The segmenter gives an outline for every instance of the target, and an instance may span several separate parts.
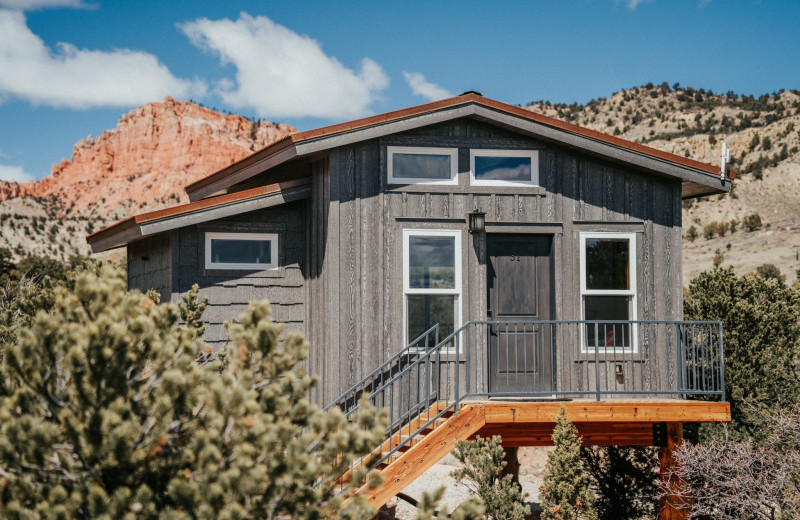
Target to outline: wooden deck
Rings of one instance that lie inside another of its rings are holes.
[[[359,491],[373,507],[380,507],[452,450],[456,441],[482,436],[501,435],[505,447],[553,445],[550,437],[555,423],[554,419],[564,405],[571,421],[576,425],[585,445],[653,445],[662,447],[661,461],[671,460],[669,451],[680,442],[681,424],[688,422],[730,422],[730,403],[679,400],[675,399],[655,400],[651,399],[600,401],[583,400],[560,402],[522,401],[468,401],[461,404],[457,413],[439,422],[435,427],[416,436],[408,449],[397,453],[377,468],[384,480],[378,488],[370,489],[365,486]],[[430,417],[445,408],[441,402],[422,413]]]

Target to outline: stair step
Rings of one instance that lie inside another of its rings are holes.
[[[445,423],[450,418],[442,417],[438,419],[437,419],[423,431],[429,431],[434,429],[437,428]]]
[[[423,441],[426,435],[421,433],[410,439],[402,446],[398,448],[398,451],[403,452],[408,451],[412,447],[418,444]]]

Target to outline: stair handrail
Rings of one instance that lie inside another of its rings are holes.
[[[371,372],[360,381],[356,383],[349,388],[331,403],[324,407],[325,412],[335,406],[339,406],[345,414],[349,416],[353,410],[346,410],[344,407],[346,400],[366,388],[367,384],[376,376],[383,373],[403,357],[422,353],[419,344],[425,341],[426,343],[425,350],[433,350],[426,345],[432,333],[434,336],[434,346],[438,345],[439,341],[440,325],[437,323],[421,334],[400,351]],[[356,399],[355,408],[359,407]]]
[[[441,356],[441,349],[446,347],[451,341],[455,340],[457,351],[459,342],[458,336],[473,325],[473,322],[467,322],[449,335],[439,341],[432,347],[427,349],[423,352],[414,352],[420,356],[395,374],[380,387],[369,394],[369,399],[373,399],[381,392],[410,372],[414,368],[436,356]],[[445,415],[451,411],[454,416],[459,410],[458,405],[469,393],[465,391],[457,395],[451,400],[448,399],[445,407],[439,410],[437,414],[423,423],[418,422],[416,431],[411,432],[403,438],[402,433],[398,438],[398,442],[393,446],[390,442],[389,450],[382,453],[372,461],[371,469],[384,462],[412,439]],[[399,427],[402,432],[402,422],[389,424],[388,439],[393,437],[395,429]],[[347,413],[348,417],[357,410],[359,406],[357,401],[355,407]],[[365,463],[366,457],[361,457],[360,460],[354,461],[354,465]],[[341,397],[346,397],[347,393]]]

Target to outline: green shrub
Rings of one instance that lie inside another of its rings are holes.
[[[590,520],[597,519],[595,504],[596,498],[590,487],[590,481],[584,470],[580,452],[581,440],[574,425],[567,417],[566,408],[562,406],[559,415],[555,417],[556,424],[552,437],[555,449],[549,452],[540,496],[542,509],[541,520]]]
[[[756,268],[756,274],[761,277],[765,279],[771,279],[776,280],[779,284],[784,285],[786,276],[782,274],[779,268],[773,264],[769,263],[767,264],[763,264]]]
[[[490,439],[478,437],[473,441],[456,441],[453,454],[464,466],[452,472],[451,476],[459,483],[464,483],[468,489],[482,500],[485,506],[486,518],[494,520],[524,520],[530,513],[530,508],[524,504],[524,497],[518,484],[514,482],[512,474],[502,475],[506,464],[505,455],[500,436],[495,436]]]
[[[602,446],[581,447],[584,465],[591,478],[591,485],[597,496],[596,507],[599,520],[633,520],[643,518],[652,518],[656,516],[657,504],[655,497],[659,489],[658,460],[656,450],[652,447]]]
[[[743,226],[750,232],[758,230],[762,227],[762,222],[759,213],[754,213],[744,217],[742,221]]]
[[[687,233],[686,235],[687,239],[691,242],[695,241],[698,235],[696,227],[692,225],[687,229]]]
[[[758,146],[760,142],[760,138],[758,132],[754,133],[752,138],[750,142],[749,143],[748,148],[750,152],[754,151],[757,146]]]
[[[721,249],[715,249],[715,254],[712,261],[714,268],[718,268],[723,263],[724,259],[724,254],[719,250]]]
[[[712,222],[704,226],[703,233],[704,238],[707,240],[713,239],[717,231],[717,222]]]
[[[215,357],[197,334],[197,326],[175,326],[180,312],[173,304],[158,304],[144,294],[126,291],[125,276],[106,265],[95,272],[83,272],[69,282],[75,287],[56,286],[50,312],[39,312],[6,350],[0,374],[4,386],[0,399],[0,518],[165,519],[218,518],[222,519],[343,517],[369,519],[373,513],[359,498],[343,506],[336,481],[356,455],[367,453],[382,440],[386,418],[365,407],[356,424],[349,423],[338,409],[326,413],[308,402],[308,393],[316,381],[303,369],[308,347],[300,335],[288,334],[278,341],[282,328],[271,321],[268,303],[255,303],[228,327],[232,342]]]
[[[719,320],[723,323],[726,392],[731,405],[732,422],[731,431],[739,435],[760,436],[764,434],[759,423],[753,419],[752,411],[771,412],[800,401],[800,359],[797,354],[800,343],[800,292],[759,276],[737,276],[731,266],[702,273],[691,281],[684,300],[684,315],[686,320]]]

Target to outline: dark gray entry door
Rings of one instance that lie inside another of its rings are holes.
[[[502,323],[489,327],[489,387],[492,394],[546,392],[552,390],[551,326],[524,322],[551,320],[552,282],[552,236],[545,235],[488,234],[487,238],[488,256],[488,319]]]

